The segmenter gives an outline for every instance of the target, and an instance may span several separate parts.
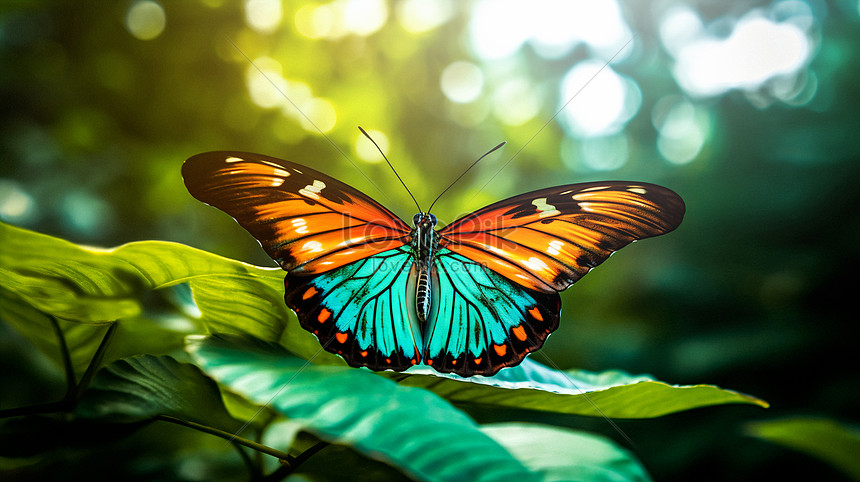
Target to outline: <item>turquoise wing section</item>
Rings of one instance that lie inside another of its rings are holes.
[[[406,248],[400,247],[371,256],[322,274],[307,276],[288,274],[285,280],[287,305],[295,311],[302,326],[316,335],[325,350],[341,355],[351,366],[365,366],[375,370],[391,369],[401,371],[421,362],[423,339],[414,309],[414,283],[415,271],[413,254]]]
[[[527,354],[540,348],[548,335],[558,327],[560,298],[557,292],[548,294],[527,289],[511,281],[480,263],[443,248],[434,259],[433,276],[434,304],[425,330],[426,344],[423,362],[441,372],[452,372],[463,376],[480,375],[491,376],[504,367],[518,365]]]

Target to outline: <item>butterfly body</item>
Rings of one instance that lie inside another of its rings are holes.
[[[435,252],[438,245],[438,236],[435,231],[437,220],[434,215],[427,213],[418,213],[413,217],[414,231],[412,244],[416,260],[417,269],[416,288],[416,313],[420,322],[424,323],[429,317],[432,301],[431,271]]]
[[[682,222],[684,203],[673,191],[652,184],[615,181],[572,184],[530,192],[487,206],[438,230],[434,214],[417,213],[411,227],[366,195],[333,178],[302,165],[259,154],[221,151],[195,155],[183,165],[183,178],[193,197],[229,213],[258,240],[269,255],[285,270],[285,302],[295,312],[303,328],[316,335],[324,349],[341,355],[350,365],[401,371],[418,364],[465,376],[495,374],[500,368],[518,365],[527,354],[540,348],[549,334],[558,327],[561,306],[560,293],[619,248],[633,241],[669,232]]]

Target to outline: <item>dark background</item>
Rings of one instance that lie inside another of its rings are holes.
[[[562,325],[535,359],[568,368],[648,373],[671,384],[709,383],[751,394],[771,402],[769,410],[744,405],[706,408],[654,420],[617,422],[638,446],[634,449],[657,480],[755,480],[778,473],[836,479],[843,475],[818,461],[743,435],[744,422],[798,415],[828,416],[843,422],[857,423],[860,380],[857,370],[856,279],[860,233],[858,174],[858,4],[846,1],[718,2],[623,2],[614,21],[611,2],[420,2],[383,1],[287,2],[234,2],[210,0],[195,2],[10,2],[0,8],[0,220],[88,245],[109,246],[145,239],[172,240],[264,266],[272,265],[255,241],[225,215],[190,198],[179,175],[182,161],[199,152],[226,149],[260,152],[311,166],[359,188],[409,221],[416,208],[386,165],[356,151],[367,147],[356,126],[371,130],[422,206],[426,206],[473,160],[504,139],[508,146],[481,163],[439,201],[433,211],[443,223],[497,200],[540,187],[591,180],[626,179],[659,183],[675,190],[687,201],[687,216],[677,232],[627,247],[564,294]],[[723,56],[702,56],[692,71],[678,53],[702,39],[724,42],[752,17],[793,29],[809,53],[797,57],[793,68],[744,82],[735,77],[795,48],[776,33],[749,37]],[[32,380],[15,379],[16,369],[40,378],[26,343],[4,328],[0,336],[9,387],[34,391]],[[553,115],[586,80],[563,90],[565,74],[578,66],[602,64],[620,53],[555,119]],[[444,92],[442,78],[457,77],[452,65],[480,73],[481,83],[461,80],[466,100]],[[612,117],[618,96],[600,86],[609,79],[626,85],[625,115]],[[570,423],[620,439],[604,420],[580,419]],[[139,455],[159,434],[144,433],[129,451]],[[325,137],[305,121],[279,90],[325,132]],[[711,83],[697,89],[682,79],[695,74]],[[76,458],[81,471],[98,459]],[[568,115],[584,111],[580,127]]]

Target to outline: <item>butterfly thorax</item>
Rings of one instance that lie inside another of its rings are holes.
[[[427,213],[418,213],[413,218],[414,226],[412,240],[412,245],[416,259],[417,274],[416,283],[416,310],[419,320],[423,323],[428,317],[431,306],[431,293],[430,272],[431,262],[438,243],[438,236],[435,230],[437,221],[434,215]]]

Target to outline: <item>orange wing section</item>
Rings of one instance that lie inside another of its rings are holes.
[[[674,191],[652,184],[621,181],[609,181],[567,185],[530,192],[493,204],[461,218],[440,231],[442,246],[478,262],[525,287],[545,292],[564,290],[606,259],[615,251],[634,241],[667,233],[675,229],[682,221],[685,211],[683,200]]]
[[[328,271],[365,257],[404,245],[410,241],[410,228],[393,213],[361,192],[320,172],[295,163],[263,155],[240,152],[221,151],[200,154],[190,158],[183,164],[182,173],[187,188],[194,197],[231,215],[260,242],[265,251],[288,272],[312,274]]]

